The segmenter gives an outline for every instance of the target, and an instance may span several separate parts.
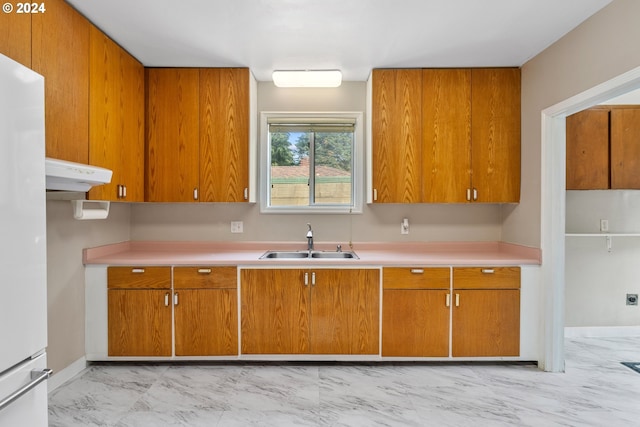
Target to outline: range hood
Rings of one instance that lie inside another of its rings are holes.
[[[72,162],[49,158],[45,158],[46,190],[53,190],[83,192],[87,192],[91,187],[111,183],[112,171],[104,168]]]

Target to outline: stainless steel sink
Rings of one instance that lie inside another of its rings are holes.
[[[258,259],[359,259],[355,252],[349,251],[342,252],[332,251],[267,251]]]
[[[259,259],[289,259],[306,258],[310,257],[308,251],[266,251]]]
[[[315,251],[311,253],[311,258],[330,259],[359,259],[355,253],[350,251],[341,252],[333,251]]]

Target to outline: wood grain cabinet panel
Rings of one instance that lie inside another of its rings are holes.
[[[169,267],[109,267],[107,271],[108,303],[108,356],[172,356],[172,318],[171,295],[171,271]]]
[[[610,164],[609,141],[609,108],[591,108],[571,115],[566,118],[566,190],[610,189],[610,176],[609,172]]]
[[[200,267],[174,267],[174,292],[173,301],[174,305],[175,351],[175,356],[211,356],[238,355],[237,267],[233,266],[213,267],[202,266]]]
[[[471,124],[472,146],[471,162],[472,168],[472,200],[479,202],[504,203],[518,203],[520,198],[521,151],[521,99],[521,89],[520,70],[516,68],[489,68],[487,69],[472,69],[472,120]]]
[[[243,202],[248,200],[249,174],[249,68],[210,68],[200,70],[199,84],[200,108],[200,202]]]
[[[453,268],[452,323],[452,357],[481,357],[518,356],[520,343],[520,267],[470,268]]]
[[[450,268],[394,267],[383,269],[382,349],[382,356],[391,357],[445,357],[449,355],[450,289]]]
[[[89,160],[88,148],[89,128],[89,39],[90,23],[63,0],[46,0],[46,13],[32,14],[32,69],[45,77],[45,114],[46,156],[86,164]]]
[[[89,163],[93,165],[107,168],[113,170],[112,183],[92,188],[88,198],[98,200],[131,201],[144,201],[144,66],[94,26],[90,28],[90,86]]]
[[[248,269],[241,272],[241,346],[243,354],[378,354],[379,348],[379,270],[375,269]]]
[[[31,66],[31,53],[32,25],[31,14],[19,14],[15,13],[0,13],[0,53],[30,68]]]
[[[246,354],[300,354],[309,352],[309,286],[304,284],[305,270],[291,269],[242,269],[241,274],[241,353]]]
[[[417,203],[421,202],[422,158],[422,69],[374,69],[372,73],[372,155],[373,201],[379,203]]]
[[[422,152],[422,202],[461,203],[466,201],[467,189],[471,188],[471,69],[424,69],[422,78],[423,86],[422,95],[423,99],[422,128],[423,141]]]
[[[199,70],[183,68],[146,68],[146,115],[145,119],[146,135],[146,154],[145,199],[150,202],[192,202],[198,200],[199,182]]]
[[[640,189],[640,107],[629,107],[611,108],[611,189]]]

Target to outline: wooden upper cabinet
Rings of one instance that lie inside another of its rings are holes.
[[[89,125],[89,39],[90,23],[63,0],[47,0],[46,5],[46,13],[32,14],[32,69],[45,77],[45,114],[46,156],[75,162],[88,163],[89,159],[88,149]]]
[[[200,196],[201,202],[243,202],[248,200],[249,172],[249,68],[210,68],[200,70]]]
[[[471,130],[472,140],[472,186],[471,197],[473,201],[497,203],[519,202],[520,197],[521,149],[521,74],[518,68],[489,68],[485,69],[472,69],[472,102],[471,106],[472,116]]]
[[[640,108],[630,107],[611,108],[611,189],[640,189]]]
[[[31,14],[19,14],[14,12],[12,13],[0,13],[0,53],[28,67],[31,67],[31,45],[32,35],[31,37],[32,25]]]
[[[471,69],[424,69],[422,80],[422,134],[423,138],[422,153],[422,202],[443,202],[450,203],[465,202],[467,191],[471,184]]]
[[[89,121],[89,164],[107,168],[114,172],[110,184],[95,187],[89,191],[89,199],[124,201],[144,201],[144,66],[94,26],[90,28],[90,85],[89,102],[90,108]]]
[[[183,68],[146,68],[146,115],[145,119],[146,135],[146,155],[145,196],[147,202],[190,202],[197,201],[199,188],[199,70]]]
[[[379,203],[421,203],[422,157],[422,69],[377,69],[372,71],[372,151],[373,201]]]
[[[566,117],[566,190],[610,189],[609,166],[610,162],[609,145],[609,108],[591,108]]]

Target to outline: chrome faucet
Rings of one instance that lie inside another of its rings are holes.
[[[313,231],[310,223],[307,223],[308,229],[306,236],[308,243],[308,250],[311,251],[314,249],[313,236]]]

